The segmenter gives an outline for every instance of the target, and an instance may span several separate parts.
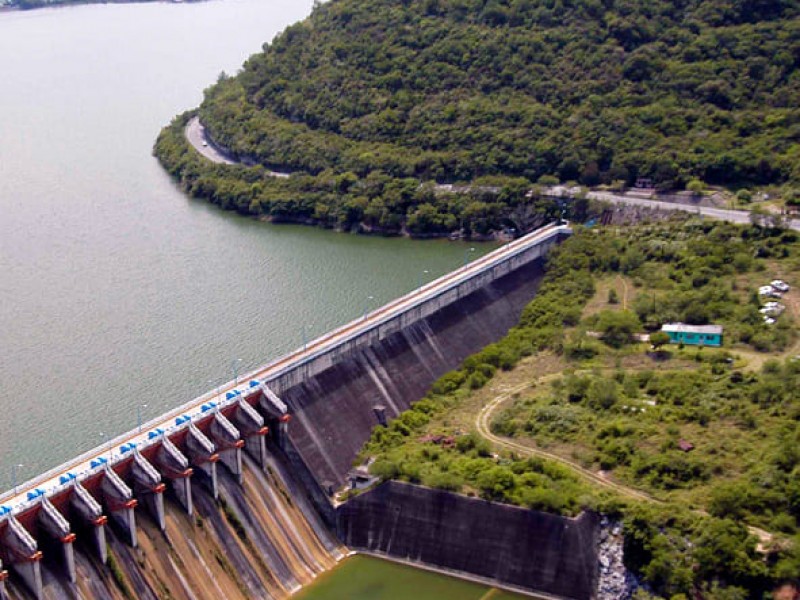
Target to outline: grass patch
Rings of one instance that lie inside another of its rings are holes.
[[[126,599],[131,600],[136,600],[136,597],[131,589],[125,576],[120,566],[110,548],[107,548],[107,566],[114,582]]]

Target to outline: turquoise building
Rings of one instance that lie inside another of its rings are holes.
[[[723,327],[716,325],[691,325],[680,323],[663,324],[662,331],[668,334],[672,343],[688,345],[718,347],[722,346],[723,338]]]

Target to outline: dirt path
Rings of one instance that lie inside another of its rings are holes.
[[[628,286],[625,280],[625,278],[618,274],[618,279],[622,286],[623,293],[622,298],[622,306],[623,310],[627,310],[628,306]]]
[[[479,434],[496,445],[528,455],[542,457],[559,463],[566,466],[590,482],[615,491],[624,496],[638,500],[663,504],[662,502],[649,495],[605,478],[589,470],[570,460],[535,447],[522,444],[504,437],[497,436],[491,432],[491,423],[495,412],[515,394],[530,388],[530,384],[523,384],[505,392],[494,399],[481,410],[476,419],[475,424]],[[542,382],[561,375],[559,374],[538,380]]]
[[[505,448],[529,456],[535,456],[554,461],[567,467],[579,476],[592,483],[614,491],[628,498],[655,504],[662,505],[667,504],[644,492],[606,478],[568,459],[533,446],[525,445],[508,438],[495,435],[491,431],[491,423],[496,412],[515,395],[531,388],[531,384],[525,383],[506,390],[482,408],[475,420],[475,425],[480,435],[497,446]],[[748,526],[748,530],[760,540],[759,550],[764,552],[773,540],[772,534],[760,528]],[[561,375],[554,374],[539,379],[536,383],[544,383]],[[707,512],[700,510],[693,510],[696,514],[708,516]]]

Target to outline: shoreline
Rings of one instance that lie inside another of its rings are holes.
[[[111,5],[134,4],[151,4],[155,3],[168,4],[190,4],[203,2],[208,0],[74,0],[63,0],[54,2],[45,2],[30,6],[21,6],[18,4],[0,5],[0,14],[4,13],[19,12],[28,12],[43,9],[66,8],[91,5]]]
[[[584,193],[586,199],[611,205],[628,205],[631,209],[641,208],[659,211],[680,211],[745,225],[751,222],[753,214],[749,211],[727,209],[705,203],[703,196],[691,195],[679,192],[660,194],[653,189],[640,190],[635,188],[621,192],[614,192],[599,188],[585,188],[565,184],[538,186],[532,183],[529,194],[538,193],[542,196],[562,201],[574,199]],[[400,236],[412,239],[438,239],[447,238],[453,241],[482,242],[489,241],[506,241],[516,236],[507,230],[493,230],[489,235],[465,236],[462,231],[438,232],[412,234],[404,227],[397,230],[388,230],[369,226],[361,222],[347,230],[308,216],[250,215],[262,221],[277,223],[293,223],[324,228],[339,232],[351,232],[365,235]],[[254,157],[237,156],[212,138],[200,120],[197,109],[185,113],[186,119],[183,132],[183,141],[188,144],[189,148],[213,164],[251,166],[258,164]],[[467,183],[461,184],[442,184],[433,182],[434,193],[468,193],[478,191],[497,191],[496,189],[484,188]],[[784,227],[800,232],[800,220],[789,214],[765,215],[763,225],[769,225],[766,219],[774,217],[785,220]],[[269,177],[288,178],[294,173],[290,170],[276,171],[268,171]],[[265,169],[274,168],[261,164]]]
[[[400,237],[419,241],[432,240],[446,240],[456,242],[483,243],[505,243],[517,238],[513,236],[502,232],[497,232],[487,236],[466,236],[456,233],[449,233],[413,234],[404,229],[395,231],[376,228],[370,228],[362,224],[358,228],[348,229],[332,226],[326,226],[319,221],[312,218],[260,215],[254,215],[246,213],[237,213],[244,217],[249,217],[261,222],[277,225],[299,225],[324,229],[337,233],[383,237]],[[203,200],[193,197],[189,198],[193,200]]]

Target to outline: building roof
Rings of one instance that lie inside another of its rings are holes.
[[[662,326],[662,331],[666,332],[681,333],[690,333],[711,334],[722,335],[723,331],[723,327],[719,325],[692,325],[680,323],[667,323]]]

